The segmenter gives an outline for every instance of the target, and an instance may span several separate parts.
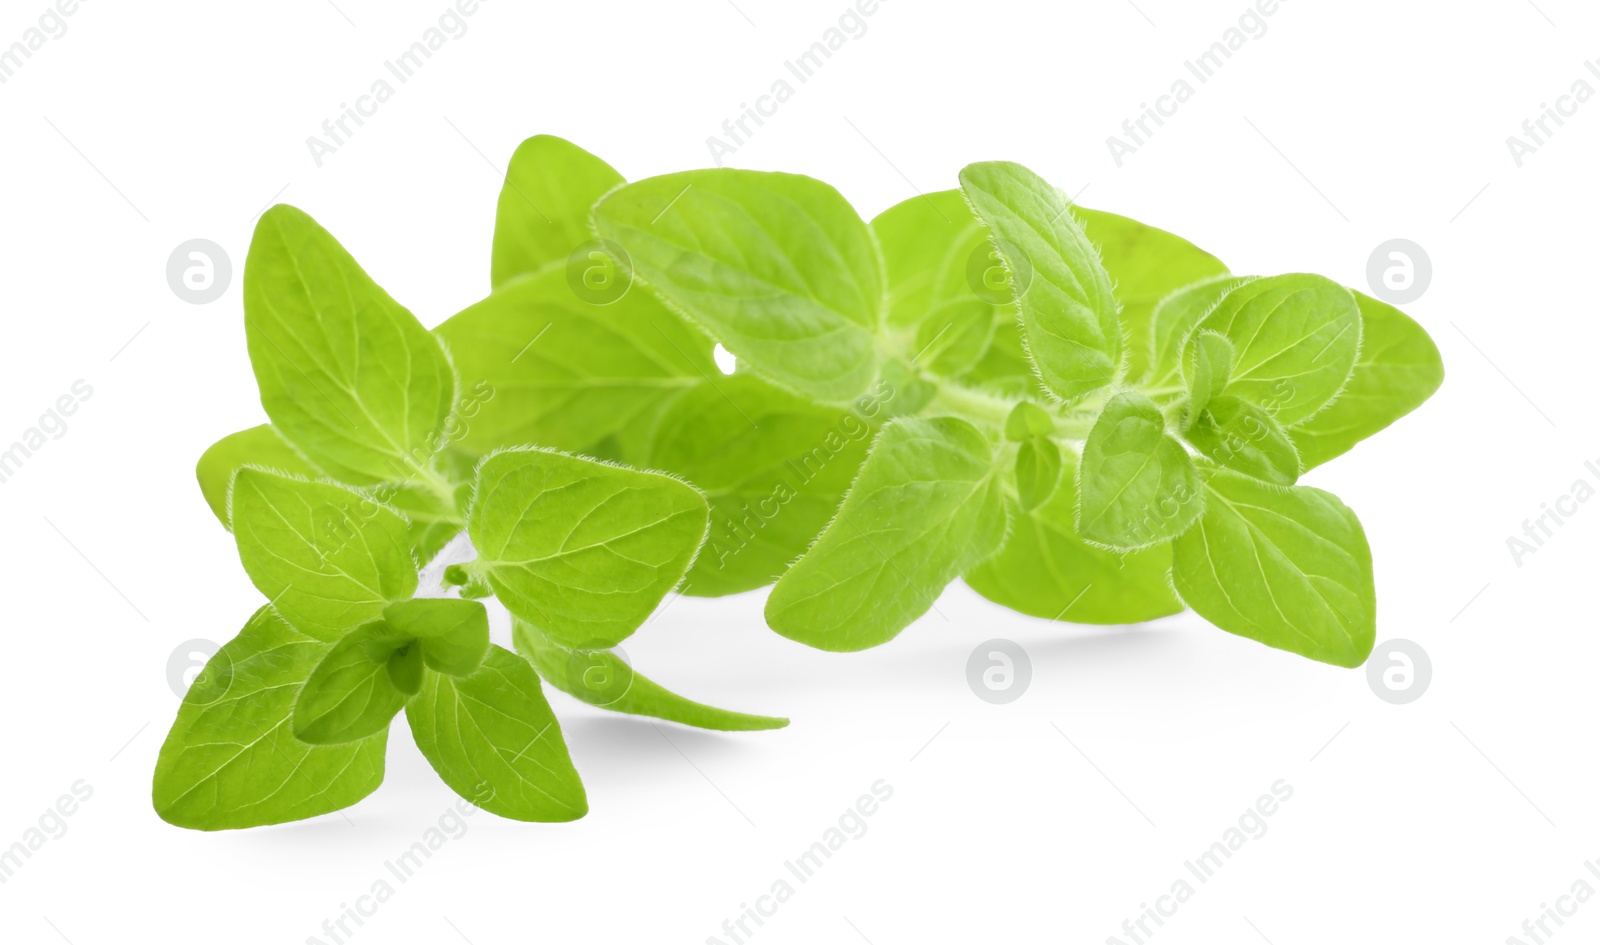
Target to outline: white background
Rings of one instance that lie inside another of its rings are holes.
[[[867,217],[920,191],[950,188],[964,163],[1001,157],[1028,165],[1083,200],[1184,234],[1246,274],[1312,270],[1364,289],[1368,255],[1384,239],[1415,239],[1433,259],[1433,286],[1407,310],[1435,336],[1448,369],[1443,390],[1422,410],[1310,477],[1361,513],[1378,567],[1379,637],[1417,640],[1433,658],[1433,686],[1410,706],[1380,702],[1363,673],[1318,665],[1215,631],[1190,614],[1131,629],[1052,625],[992,607],[958,584],[894,643],[857,656],[814,653],[763,628],[762,596],[676,601],[626,646],[636,666],[668,686],[719,705],[793,717],[787,731],[728,736],[606,715],[552,694],[593,811],[574,825],[522,825],[480,813],[348,941],[377,943],[694,942],[716,935],[879,778],[894,797],[749,942],[1107,941],[1280,778],[1295,796],[1149,940],[1161,943],[1503,942],[1573,885],[1600,850],[1594,783],[1598,509],[1583,507],[1519,568],[1505,544],[1596,460],[1594,258],[1600,104],[1588,103],[1518,169],[1505,139],[1583,76],[1599,17],[1578,0],[1289,3],[1119,169],[1104,142],[1239,18],[1245,0],[936,3],[891,0],[728,163],[808,173],[837,185]],[[568,136],[634,178],[711,163],[705,141],[836,21],[846,0],[521,5],[493,0],[320,169],[304,142],[437,20],[445,0],[123,4],[91,0],[0,89],[0,445],[11,442],[79,378],[95,390],[68,425],[1,488],[5,711],[0,846],[9,846],[79,778],[94,795],[0,890],[0,939],[19,942],[301,943],[317,935],[454,801],[396,725],[385,786],[346,814],[278,828],[208,835],[164,825],[148,801],[153,759],[178,706],[165,667],[180,642],[229,639],[260,601],[194,484],[193,461],[218,436],[263,420],[246,356],[237,278],[255,216],[276,197],[314,213],[391,293],[431,326],[486,293],[494,201],[514,145],[536,132]],[[165,262],[178,243],[199,236],[225,246],[237,276],[220,301],[194,307],[167,288]],[[1032,655],[1032,688],[1006,707],[980,702],[965,682],[968,654],[991,637],[1015,639]],[[6,0],[0,45],[22,38],[45,0]],[[1586,904],[1554,938],[1590,942],[1600,933],[1600,905]]]

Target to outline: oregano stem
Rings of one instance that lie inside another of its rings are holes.
[[[937,391],[920,413],[925,416],[956,416],[980,426],[1003,428],[1006,420],[1021,398],[1010,398],[949,383],[938,384]]]
[[[1086,438],[1090,427],[1109,394],[1093,396],[1068,408],[1032,399],[979,390],[951,383],[942,383],[920,414],[924,416],[956,416],[982,427],[1004,428],[1007,419],[1018,404],[1028,399],[1044,408],[1055,424],[1054,439],[1079,442]]]

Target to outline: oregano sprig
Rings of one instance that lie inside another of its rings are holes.
[[[1134,623],[1191,607],[1220,628],[1322,661],[1357,666],[1370,652],[1376,629],[1370,551],[1354,514],[1325,493],[1298,484],[1300,476],[1419,406],[1443,380],[1437,351],[1420,326],[1390,306],[1312,274],[1240,277],[1188,241],[1126,218],[1076,207],[1064,194],[1019,164],[987,161],[962,170],[959,189],[915,197],[866,223],[830,186],[792,175],[722,168],[669,174],[597,193],[591,216],[601,244],[660,300],[646,321],[660,333],[697,327],[708,339],[674,346],[691,365],[715,342],[738,358],[739,372],[723,379],[695,366],[679,386],[723,392],[763,385],[815,406],[854,412],[872,439],[866,457],[754,433],[742,439],[755,456],[824,456],[851,470],[853,481],[826,522],[794,514],[782,564],[755,552],[774,587],[767,601],[767,622],[784,635],[827,649],[857,649],[886,642],[927,610],[945,585],[959,575],[986,597],[1034,616],[1098,623]],[[659,433],[676,400],[611,429],[616,455],[699,479]],[[513,161],[524,178],[560,174],[563,162],[583,161],[567,143],[533,138]],[[626,311],[596,306],[582,332],[650,333]],[[486,316],[469,310],[442,329],[483,343]],[[565,395],[562,380],[532,366],[503,375]],[[493,320],[502,335],[533,315],[507,306]],[[699,582],[703,594],[745,589],[717,580],[721,559]],[[498,345],[486,342],[462,360],[506,364]]]
[[[705,495],[679,478],[529,445],[475,452],[466,433],[495,391],[485,379],[461,385],[443,343],[366,276],[332,236],[299,210],[280,205],[263,214],[245,267],[246,331],[264,408],[272,422],[228,436],[205,453],[197,470],[205,496],[235,539],[244,570],[268,601],[239,635],[216,652],[187,696],[158,759],[153,795],[157,813],[174,824],[202,829],[246,827],[303,818],[348,806],[378,787],[389,727],[402,712],[422,753],[451,788],[484,809],[518,820],[561,821],[584,815],[586,796],[542,688],[541,677],[589,703],[708,728],[747,730],[782,727],[786,720],[729,712],[683,699],[645,679],[608,650],[634,632],[681,581],[705,539],[710,512]],[[459,588],[419,586],[418,571],[463,532],[478,556],[443,569]],[[483,597],[497,597],[516,617],[515,654],[490,642]]]
[[[448,785],[479,806],[519,820],[564,820],[583,815],[587,803],[541,683],[605,709],[728,731],[780,728],[786,720],[720,710],[678,696],[640,676],[614,651],[671,592],[714,597],[770,586],[765,619],[781,635],[824,650],[857,650],[891,641],[959,577],[989,600],[1039,618],[1103,624],[1138,623],[1191,608],[1220,629],[1323,662],[1354,667],[1367,658],[1377,632],[1372,553],[1354,512],[1301,477],[1420,406],[1443,381],[1440,356],[1424,329],[1396,308],[1313,274],[1239,276],[1187,240],[1124,217],[1079,207],[1033,171],[1006,161],[968,165],[954,189],[918,196],[865,221],[833,187],[800,175],[717,168],[628,181],[603,161],[565,140],[540,135],[516,149],[497,208],[489,295],[430,331],[370,279],[334,238],[298,209],[277,206],[262,217],[245,269],[246,338],[269,423],[223,437],[199,461],[200,486],[267,602],[211,661],[186,698],[157,765],[154,802],[166,820],[208,830],[310,817],[353,804],[381,782],[388,727],[403,713],[421,750]],[[419,587],[418,571],[448,547],[470,549],[437,586]],[[510,611],[513,653],[489,640],[486,605]],[[717,345],[737,359],[732,374],[719,369]]]

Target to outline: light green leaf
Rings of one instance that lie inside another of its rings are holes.
[[[985,598],[1031,616],[1087,624],[1134,624],[1177,613],[1184,608],[1170,589],[1171,545],[1164,542],[1138,552],[1119,553],[1092,546],[1077,535],[1075,524],[1078,501],[1076,484],[1078,457],[1069,452],[1065,459],[1070,468],[1061,476],[1057,492],[1045,503],[1027,514],[1012,506],[1012,527],[1001,552],[963,575],[966,583]]]
[[[1180,443],[1167,433],[1161,411],[1144,395],[1130,390],[1114,397],[1104,406],[1085,442],[1079,472],[1080,505],[1077,532],[1087,540],[1117,550],[1136,550],[1184,533],[1203,510],[1198,471]]]
[[[476,413],[463,417],[462,445],[482,453],[501,447],[531,444],[587,453],[608,452],[607,440],[643,422],[653,410],[717,374],[711,340],[669,310],[649,291],[636,286],[611,304],[600,305],[579,297],[567,284],[564,271],[555,269],[507,282],[488,297],[457,314],[435,329],[445,342],[466,385],[489,395],[476,398]]]
[[[1220,260],[1184,239],[1160,229],[1115,214],[1076,206],[1072,209],[1110,276],[1125,332],[1126,373],[1129,378],[1140,380],[1149,373],[1155,328],[1154,309],[1160,301],[1174,291],[1198,281],[1226,274],[1228,269]]]
[[[1007,312],[996,320],[994,334],[980,360],[961,377],[962,382],[978,387],[1020,398],[1046,398],[1050,394],[1042,385],[1023,344],[1021,327],[1017,322],[1013,312]]]
[[[302,457],[266,423],[230,434],[209,447],[202,455],[197,465],[196,473],[205,500],[224,527],[231,528],[228,507],[228,493],[234,475],[242,467],[248,465],[279,470],[287,473],[308,477],[318,477],[322,473]]]
[[[975,255],[986,261],[990,245],[987,232],[956,189],[912,197],[883,211],[871,221],[870,227],[881,249],[889,295],[887,323],[899,329],[920,325],[933,311],[953,301],[978,298],[967,273]],[[1002,281],[993,287],[997,294],[1009,295],[1009,288]]]
[[[1068,402],[1114,382],[1119,375],[1123,337],[1109,277],[1094,248],[1071,213],[1068,197],[1022,166],[1007,162],[986,162],[967,166],[960,174],[962,192],[995,238],[998,250],[1012,276],[1027,347],[1046,387]]]
[[[777,582],[764,610],[770,626],[784,636],[821,649],[837,651],[858,650],[885,643],[929,609],[948,582],[999,550],[1005,534],[1006,516],[993,445],[973,425],[956,418],[900,419],[884,427],[836,517],[812,548]]]
[[[465,527],[460,508],[464,508],[470,485],[473,458],[465,456],[451,447],[435,456],[433,464],[444,481],[462,483],[456,488],[457,502],[447,504],[438,491],[420,483],[387,483],[359,491],[403,513],[409,522],[411,551],[417,561],[426,563],[453,537]],[[269,425],[265,424],[225,436],[205,452],[196,469],[204,496],[219,520],[231,530],[228,508],[228,492],[235,474],[247,465],[307,478],[321,478],[324,474],[299,455]]]
[[[1035,437],[1020,444],[1015,463],[1015,473],[1019,506],[1024,511],[1031,511],[1048,500],[1057,488],[1062,468],[1061,450],[1054,440],[1042,437]]]
[[[497,287],[520,275],[564,267],[571,253],[591,238],[590,209],[609,190],[623,182],[623,178],[603,160],[562,138],[541,134],[523,141],[512,155],[498,202],[492,253],[491,282]]]
[[[683,577],[706,534],[709,514],[706,497],[678,479],[543,450],[525,449],[497,453],[482,461],[467,530],[479,556],[470,569],[484,576],[501,602],[512,612],[562,644],[583,647],[613,646],[633,632]]]
[[[330,647],[297,631],[265,605],[252,617],[241,633],[215,653],[189,690],[157,760],[153,788],[153,805],[162,819],[177,826],[206,830],[234,829],[304,819],[350,806],[374,791],[383,779],[386,733],[338,746],[311,746],[294,738],[290,718],[301,685]]]
[[[1189,346],[1186,375],[1189,397],[1186,419],[1187,425],[1199,418],[1212,398],[1220,394],[1227,385],[1233,369],[1234,347],[1224,336],[1208,331],[1197,332]]]
[[[1359,311],[1352,292],[1321,276],[1296,274],[1253,279],[1227,293],[1201,323],[1201,329],[1218,332],[1234,343],[1235,355],[1229,392],[1261,407],[1286,427],[1312,415],[1340,392],[1350,375],[1360,346],[1361,330]]]
[[[1300,472],[1300,461],[1293,442],[1283,428],[1261,408],[1227,393],[1213,399],[1208,407],[1185,433],[1185,438],[1205,455],[1219,464],[1254,477],[1280,485],[1293,485]]]
[[[1393,306],[1355,292],[1361,317],[1362,343],[1359,357],[1344,389],[1333,402],[1289,431],[1299,451],[1302,468],[1307,470],[1346,452],[1356,443],[1381,430],[1422,404],[1443,383],[1444,371],[1439,352],[1425,330]]]
[[[980,299],[970,298],[951,301],[931,311],[917,328],[911,348],[911,362],[915,367],[943,377],[960,377],[978,363],[987,349],[996,329],[995,307]]]
[[[378,620],[353,631],[335,644],[307,678],[292,711],[294,736],[311,744],[338,744],[356,741],[386,730],[416,689],[406,692],[392,677],[392,666],[413,641],[406,635]]]
[[[1149,388],[1155,390],[1166,387],[1175,391],[1183,389],[1183,355],[1186,343],[1200,324],[1226,294],[1250,281],[1250,277],[1220,276],[1189,285],[1174,291],[1156,304],[1151,316]]]
[[[594,210],[599,235],[623,245],[638,273],[676,308],[687,313],[748,367],[781,386],[824,403],[842,404],[866,391],[877,373],[876,333],[883,317],[885,286],[872,233],[839,192],[819,181],[797,175],[729,169],[704,169],[652,178],[615,189]]]
[[[1360,666],[1371,652],[1375,635],[1375,595],[1370,551],[1358,518],[1336,496],[1310,487],[1276,487],[1236,473],[1218,470],[1208,480],[1206,511],[1195,528],[1174,542],[1174,582],[1179,595],[1195,611],[1221,629],[1324,662],[1347,667]]]
[[[525,659],[495,646],[482,666],[471,677],[459,678],[436,673],[427,674],[421,693],[407,705],[406,713],[416,745],[448,786],[478,807],[504,817],[520,821],[553,822],[576,820],[587,812],[586,795],[534,670]]]
[[[386,603],[412,596],[417,584],[416,566],[407,547],[407,524],[399,514],[363,495],[330,483],[307,482],[248,467],[236,474],[230,498],[234,530],[242,564],[254,584],[298,630],[329,642],[378,617]]]
[[[882,251],[889,295],[888,328],[911,340],[902,349],[919,367],[953,378],[970,369],[983,356],[999,319],[1015,321],[1003,266],[990,258],[993,251],[985,228],[975,217],[958,190],[952,190],[917,196],[894,206],[875,217],[870,225]],[[992,285],[982,281],[991,269],[999,275]],[[974,285],[984,290],[981,296]]]
[[[771,584],[808,548],[833,517],[865,456],[875,426],[852,412],[816,406],[749,376],[736,374],[690,392],[664,413],[639,464],[683,476],[705,492],[711,507],[711,525],[706,545],[685,580],[684,593],[709,597],[736,593]]]
[[[788,726],[788,719],[747,714],[711,707],[672,693],[633,670],[631,666],[610,650],[572,650],[550,641],[527,624],[513,619],[513,637],[518,651],[530,661],[539,675],[556,688],[580,700],[612,711],[662,719],[700,728],[722,731],[753,731],[779,729]]]
[[[1038,405],[1028,401],[1023,401],[1016,404],[1006,421],[1004,428],[1007,439],[1017,442],[1023,442],[1036,437],[1048,437],[1055,431],[1055,422],[1050,413]]]
[[[450,675],[465,676],[474,672],[483,661],[491,644],[487,612],[483,605],[474,601],[445,598],[424,598],[394,602],[384,609],[384,620],[397,631],[418,641],[422,661],[429,669]]]
[[[1072,210],[1092,245],[1099,247],[1101,260],[1112,281],[1114,295],[1121,308],[1127,376],[1134,380],[1152,380],[1152,389],[1180,378],[1177,349],[1205,312],[1201,309],[1171,339],[1171,355],[1164,360],[1156,358],[1161,331],[1170,332],[1174,311],[1171,307],[1159,318],[1154,310],[1164,298],[1195,282],[1227,273],[1223,263],[1179,237],[1124,217],[1075,205]],[[1028,397],[1034,393],[1034,376],[1016,319],[1008,313],[996,323],[996,333],[979,364],[969,371],[964,379]]]
[[[408,642],[389,659],[387,666],[389,679],[397,689],[407,697],[414,696],[420,691],[425,670],[420,643],[414,640]]]
[[[455,376],[441,346],[416,318],[373,282],[339,243],[304,212],[279,204],[260,217],[245,265],[244,296],[247,341],[264,408],[279,434],[318,467],[351,486],[408,480],[421,474],[442,442],[439,436],[455,400]]]

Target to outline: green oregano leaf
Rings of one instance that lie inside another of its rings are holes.
[[[1130,391],[1115,395],[1103,408],[1085,441],[1079,471],[1079,497],[1078,532],[1085,539],[1112,549],[1133,550],[1178,536],[1190,527],[1204,506],[1197,469],[1182,445],[1166,432],[1162,411],[1143,394]]]
[[[622,186],[603,198],[593,213],[600,236],[620,244],[631,257],[636,272],[673,306],[695,320],[743,363],[780,386],[824,403],[843,404],[866,391],[878,372],[877,333],[884,317],[884,280],[872,232],[838,191],[819,181],[798,175],[730,169],[708,169],[666,175]]]
[[[1193,530],[1174,541],[1174,584],[1181,598],[1203,617],[1223,630],[1324,662],[1347,667],[1361,666],[1372,650],[1375,634],[1375,599],[1371,558],[1364,532],[1354,513],[1333,495],[1307,486],[1277,487],[1237,473],[1218,469],[1208,478],[1206,510]]]
[[[471,570],[482,575],[508,610],[560,643],[575,646],[615,645],[633,632],[682,579],[707,532],[709,512],[705,497],[690,485],[666,475],[635,470],[545,450],[523,449],[497,453],[482,461],[467,530],[479,555]]]
[[[917,367],[942,376],[959,377],[981,360],[1002,317],[1014,320],[1004,268],[988,259],[992,252],[987,233],[958,191],[950,190],[911,198],[886,210],[870,222],[882,252],[890,297],[886,325],[895,335],[905,356]],[[982,279],[991,271],[997,274],[996,284],[986,287]]]
[[[990,441],[973,425],[956,418],[899,419],[884,427],[836,517],[812,548],[777,582],[765,607],[768,625],[784,636],[821,649],[837,651],[859,650],[886,642],[928,610],[949,581],[1000,549],[1006,526],[1002,487]]]
[[[244,290],[246,336],[263,406],[278,433],[320,469],[351,486],[408,480],[425,474],[428,461],[443,444],[441,434],[455,399],[455,376],[440,344],[411,314],[371,280],[344,248],[309,216],[293,207],[277,204],[260,217],[245,265]]]
[[[624,182],[622,176],[601,159],[565,139],[540,134],[522,142],[511,157],[498,201],[492,252],[491,282],[496,288],[519,276],[564,268],[571,254],[592,238],[589,217],[591,208],[607,191]]]
[[[920,327],[935,312],[954,302],[981,300],[989,304],[991,317],[1010,302],[1010,291],[1003,278],[985,289],[990,298],[985,300],[975,291],[970,268],[987,258],[990,245],[987,231],[956,189],[912,197],[876,215],[870,225],[882,252],[889,293],[888,324],[901,329]]]
[[[737,374],[694,389],[664,411],[636,459],[638,465],[680,474],[704,492],[710,504],[710,530],[705,546],[685,579],[684,594],[715,597],[770,585],[810,546],[834,515],[864,459],[879,419],[900,395],[887,389],[885,398],[864,396],[853,410],[819,406],[778,389],[753,376]]]
[[[1041,437],[1036,437],[1020,444],[1015,462],[1015,474],[1019,507],[1023,512],[1031,511],[1044,503],[1056,490],[1062,471],[1061,451],[1055,441]]]
[[[350,806],[374,791],[383,779],[387,731],[354,742],[327,746],[310,745],[294,737],[291,717],[301,687],[331,646],[297,630],[266,605],[257,611],[239,635],[215,653],[186,695],[157,760],[153,788],[154,807],[163,820],[178,826],[204,830],[236,829],[305,819]]]
[[[423,662],[420,642],[412,639],[388,658],[387,667],[389,679],[397,689],[407,697],[416,695],[420,690],[426,667]]]
[[[948,302],[933,310],[918,326],[909,350],[915,366],[936,375],[947,377],[959,377],[979,361],[988,347],[995,330],[994,306],[979,298],[964,298]]]
[[[1361,340],[1360,314],[1352,292],[1321,276],[1298,274],[1256,278],[1226,293],[1199,326],[1226,336],[1234,346],[1233,369],[1228,391],[1261,407],[1286,426],[1312,416],[1342,390],[1355,363]]]
[[[1160,300],[1153,309],[1150,322],[1149,389],[1183,390],[1183,354],[1185,345],[1205,318],[1230,291],[1248,282],[1250,278],[1225,275],[1208,279],[1179,288]]]
[[[459,482],[448,497],[419,482],[386,483],[357,490],[365,497],[403,513],[408,524],[408,539],[413,558],[422,564],[428,561],[464,526],[461,510],[470,494],[472,459],[454,448],[447,448],[433,458],[432,466],[444,480]],[[292,450],[270,425],[262,425],[228,435],[205,451],[196,469],[203,493],[223,526],[232,530],[227,493],[237,472],[248,465],[303,478],[323,478],[323,473]]]
[[[700,728],[722,731],[756,731],[782,728],[788,725],[787,719],[741,713],[701,704],[669,691],[640,674],[611,650],[583,650],[564,647],[552,641],[524,622],[513,619],[513,637],[517,650],[529,660],[542,678],[556,688],[587,703],[616,712],[652,717]]]
[[[1028,512],[1012,507],[1010,531],[1001,552],[963,574],[964,581],[982,596],[998,604],[1040,618],[1088,624],[1135,624],[1180,612],[1184,607],[1170,588],[1171,546],[1166,541],[1137,552],[1115,552],[1091,545],[1076,530],[1078,456],[1068,450],[1057,490],[1046,502]]]
[[[1394,307],[1359,293],[1355,294],[1361,317],[1361,350],[1349,380],[1334,401],[1314,415],[1298,423],[1288,431],[1298,449],[1302,468],[1310,469],[1349,450],[1353,445],[1381,430],[1421,405],[1441,384],[1445,373],[1437,347],[1421,326]]]
[[[1021,401],[1016,404],[1006,421],[1004,428],[1007,439],[1017,442],[1023,442],[1035,437],[1048,437],[1055,431],[1055,422],[1049,413],[1038,405],[1029,401]]]
[[[1010,273],[1028,350],[1046,388],[1069,403],[1114,382],[1120,375],[1123,336],[1109,275],[1070,209],[1070,198],[1024,167],[1010,162],[987,162],[967,166],[960,174],[962,193],[996,240],[996,248]]]
[[[539,678],[526,660],[499,647],[492,647],[482,667],[464,679],[437,673],[426,673],[420,693],[406,705],[406,714],[416,745],[448,786],[480,808],[513,820],[540,822],[570,821],[582,817],[588,810],[585,791],[570,758],[556,720],[543,695]]]
[[[415,683],[396,679],[395,661],[413,641],[382,621],[375,621],[351,632],[333,646],[311,672],[293,707],[293,732],[299,740],[314,744],[338,744],[356,741],[386,730],[420,683],[420,673],[414,674]]]
[[[1227,274],[1227,267],[1218,259],[1181,237],[1130,218],[1074,205],[1073,211],[1111,278],[1125,334],[1126,375],[1133,380],[1145,379],[1151,372],[1156,324],[1154,317],[1155,306],[1173,292],[1193,283]]]
[[[491,295],[447,320],[435,330],[448,347],[459,371],[493,395],[477,398],[475,415],[462,418],[461,444],[480,453],[507,446],[532,444],[593,454],[616,452],[612,440],[649,421],[655,410],[718,374],[710,339],[668,309],[650,291],[636,285],[619,298],[602,303],[576,294],[561,267],[502,283]]]
[[[350,630],[377,618],[387,603],[411,597],[417,587],[416,565],[407,546],[407,523],[400,515],[360,493],[329,483],[304,481],[253,468],[244,468],[235,477],[231,495],[233,529],[242,564],[254,584],[297,629],[318,639],[333,641]]]
[[[232,529],[228,508],[228,495],[234,476],[240,468],[248,465],[271,469],[308,478],[319,477],[322,473],[301,456],[267,423],[229,434],[208,448],[197,463],[196,474],[205,500],[224,527]]]
[[[1300,472],[1300,461],[1293,442],[1280,425],[1262,408],[1229,394],[1215,397],[1185,433],[1185,438],[1206,456],[1221,465],[1260,479],[1280,485],[1293,485]]]
[[[487,655],[490,645],[490,635],[487,610],[475,601],[446,598],[419,598],[391,603],[383,611],[384,620],[397,631],[418,642],[419,659],[428,669],[454,676],[467,676],[475,671]]]
[[[1224,336],[1208,331],[1197,332],[1189,347],[1186,374],[1189,397],[1185,425],[1193,423],[1204,411],[1212,399],[1224,390],[1232,373],[1234,356],[1234,346]]]

